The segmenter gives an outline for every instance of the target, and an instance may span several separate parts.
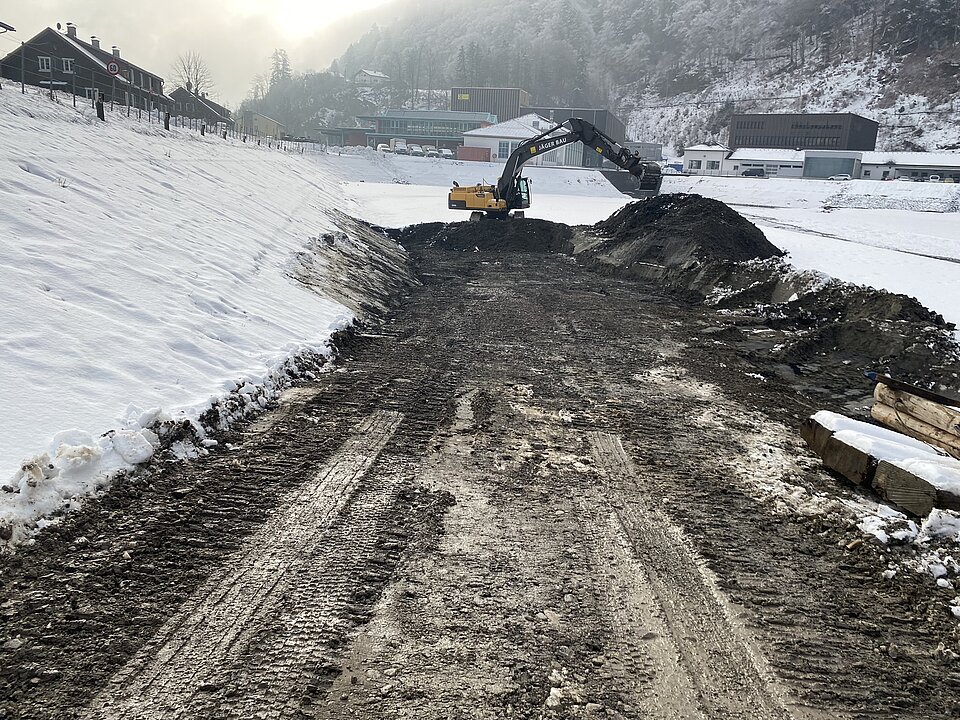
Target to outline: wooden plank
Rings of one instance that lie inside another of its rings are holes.
[[[871,416],[884,425],[890,428],[940,448],[955,457],[960,458],[960,439],[903,411],[899,411],[895,408],[876,401],[871,408]]]
[[[876,460],[868,454],[843,442],[831,434],[824,444],[819,454],[825,466],[841,474],[856,485],[870,484],[876,464]]]
[[[807,444],[814,453],[821,456],[824,445],[834,432],[816,421],[812,416],[805,419],[801,425],[800,430],[801,437]]]
[[[943,405],[912,394],[902,390],[898,390],[879,382],[875,388],[874,396],[876,401],[910,415],[952,435],[956,435],[960,443],[960,411],[951,409]]]
[[[870,372],[865,374],[878,383],[883,383],[896,390],[904,391],[939,404],[955,407],[960,407],[960,399],[950,397],[898,380],[886,375],[882,375]]]
[[[918,516],[926,516],[937,504],[937,492],[936,488],[923,479],[884,460],[879,460],[872,481],[872,487],[882,497],[898,506],[908,513]]]

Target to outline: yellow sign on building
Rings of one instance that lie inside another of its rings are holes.
[[[470,99],[470,94],[468,93],[459,93],[457,99],[461,101],[469,101]]]

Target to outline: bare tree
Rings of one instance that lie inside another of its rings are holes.
[[[189,51],[177,57],[172,72],[173,78],[179,85],[198,95],[204,92],[209,92],[214,86],[210,72],[205,61],[197,51]]]

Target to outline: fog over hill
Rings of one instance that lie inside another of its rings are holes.
[[[331,65],[331,78],[292,76],[295,88],[272,87],[257,100],[292,125],[329,120],[348,121],[358,107],[368,113],[384,103],[426,106],[428,93],[458,85],[520,86],[530,90],[535,103],[611,107],[630,119],[630,124],[652,139],[670,143],[715,136],[731,112],[743,109],[769,111],[805,109],[857,110],[876,117],[888,128],[891,142],[917,148],[941,148],[960,143],[960,137],[948,128],[955,121],[960,80],[960,4],[953,0],[578,0],[489,1],[482,4],[449,3],[438,0],[402,0],[369,14],[376,22]],[[380,98],[360,97],[336,77],[350,78],[360,68],[384,70],[398,85]],[[677,97],[690,110],[678,112],[663,107]],[[630,114],[636,108],[649,122]],[[434,107],[440,98],[430,95]]]

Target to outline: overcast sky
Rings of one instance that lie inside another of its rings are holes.
[[[117,44],[124,58],[166,78],[165,91],[172,91],[171,69],[177,55],[194,49],[206,59],[216,86],[210,95],[234,108],[245,96],[255,75],[267,71],[270,54],[277,48],[287,49],[295,71],[325,68],[369,23],[388,20],[389,8],[381,8],[382,17],[370,17],[374,8],[388,4],[392,0],[25,0],[0,4],[0,20],[16,27],[17,33],[0,36],[0,57],[13,49],[13,41],[27,40],[45,27],[72,22],[78,26],[78,36],[86,41],[95,34],[106,48]],[[360,13],[356,20],[346,28],[345,19]]]

